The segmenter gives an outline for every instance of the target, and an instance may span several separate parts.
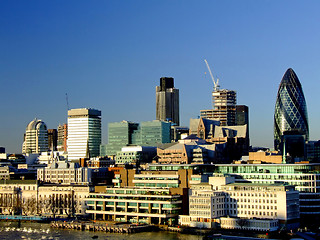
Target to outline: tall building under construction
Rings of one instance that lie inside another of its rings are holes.
[[[220,121],[220,125],[223,126],[232,126],[236,125],[236,92],[232,90],[222,89],[214,89],[212,93],[212,101],[213,109],[205,110],[201,110],[200,113],[201,117]]]
[[[167,121],[175,123],[177,125],[179,125],[179,89],[174,88],[174,79],[171,77],[161,77],[160,80],[160,86],[156,86],[156,120]]]

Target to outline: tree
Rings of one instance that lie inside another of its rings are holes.
[[[22,213],[25,215],[35,215],[37,212],[37,202],[34,196],[33,197],[25,199],[23,199],[23,202],[21,207],[22,209]]]

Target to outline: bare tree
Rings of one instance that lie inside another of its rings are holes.
[[[35,198],[36,197],[32,197],[30,198],[24,199],[23,202],[22,207],[22,211],[24,215],[35,215],[37,212],[37,202]]]

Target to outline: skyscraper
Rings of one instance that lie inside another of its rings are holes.
[[[156,86],[156,119],[158,120],[165,121],[169,121],[174,123],[178,126],[180,124],[179,119],[179,89],[174,88],[174,79],[171,77],[161,77],[160,80],[160,86]]]
[[[209,119],[218,120],[220,121],[220,126],[232,126],[236,125],[236,92],[232,90],[222,89],[214,89],[212,93],[212,101],[213,109],[205,110],[201,110],[200,113],[201,117]]]
[[[52,151],[56,151],[57,149],[57,129],[48,129],[48,149],[50,149]]]
[[[48,151],[48,133],[46,124],[41,120],[37,119],[35,119],[29,123],[26,129],[23,145],[22,149],[22,153],[39,153]]]
[[[98,156],[99,155],[101,140],[101,111],[95,109],[87,108],[82,108],[78,109],[72,109],[68,111],[68,138],[67,143],[68,159],[72,161],[73,160],[78,160],[85,157],[89,155],[92,157]]]
[[[67,125],[66,123],[62,125],[60,124],[59,123],[58,129],[58,133],[57,146],[57,150],[59,151],[66,152],[67,150]]]
[[[292,135],[296,136],[300,135],[304,136],[305,140],[308,140],[309,134],[307,108],[301,84],[297,76],[293,70],[290,67],[285,73],[282,79],[279,87],[275,106],[274,123],[274,146],[276,150],[283,150],[283,143],[284,135]],[[294,133],[295,134],[290,134],[290,132]]]

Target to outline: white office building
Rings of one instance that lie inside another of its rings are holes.
[[[68,111],[68,138],[67,142],[68,158],[70,160],[78,160],[85,157],[95,157],[99,155],[101,140],[101,111],[95,109],[85,108],[79,109],[72,109]]]
[[[39,153],[48,151],[48,133],[46,124],[41,120],[37,119],[35,119],[29,123],[26,129],[24,140],[22,148],[22,153],[26,153],[39,154]]]

